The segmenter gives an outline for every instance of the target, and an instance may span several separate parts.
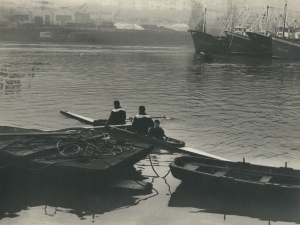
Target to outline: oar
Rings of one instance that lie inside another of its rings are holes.
[[[169,120],[175,118],[173,116],[169,117],[165,116],[160,116],[162,117],[151,117],[154,119],[160,119],[160,118]]]
[[[169,117],[165,116],[155,116],[150,118],[155,119],[168,119],[166,120],[174,119],[174,117],[173,116]],[[134,117],[130,117],[127,119],[125,119],[131,122],[133,121]]]

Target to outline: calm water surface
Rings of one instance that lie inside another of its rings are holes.
[[[62,109],[94,118],[108,118],[115,99],[119,100],[129,116],[133,116],[137,113],[139,105],[145,105],[147,113],[153,116],[166,116],[172,119],[161,120],[162,125],[167,135],[179,139],[185,140],[188,146],[221,156],[236,161],[241,161],[244,157],[247,162],[273,166],[284,166],[286,161],[289,167],[300,169],[300,122],[299,118],[300,106],[300,63],[293,61],[223,56],[216,57],[214,63],[205,63],[194,57],[194,49],[187,47],[172,47],[110,46],[58,44],[18,44],[0,43],[0,125],[50,130],[83,125],[76,121],[65,117],[58,112]],[[156,151],[150,156],[160,177],[149,179],[156,191],[149,195],[135,195],[112,193],[104,197],[103,193],[73,193],[57,191],[35,190],[13,193],[5,198],[4,214],[0,215],[0,224],[193,224],[290,224],[300,223],[299,211],[256,202],[244,203],[223,199],[205,193],[192,197],[181,190],[180,182],[169,174],[165,179],[161,178],[169,171],[169,164],[177,154]],[[145,175],[154,176],[149,160],[145,159],[136,165]],[[200,200],[195,204],[194,199]]]

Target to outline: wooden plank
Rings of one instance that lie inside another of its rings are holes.
[[[58,132],[49,132],[44,131],[40,132],[36,132],[22,133],[0,133],[0,137],[17,136],[61,136],[68,135],[66,136],[73,135],[78,135],[82,133],[81,131],[74,131]]]
[[[263,176],[260,180],[259,182],[267,183],[271,180],[273,176]]]
[[[223,176],[229,171],[225,171],[221,170],[222,171],[217,171],[217,172],[213,174],[216,176]]]
[[[200,167],[192,164],[188,164],[184,166],[185,169],[186,167],[186,169],[194,171],[198,169]]]

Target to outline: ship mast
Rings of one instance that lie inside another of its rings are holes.
[[[268,21],[268,16],[269,6],[267,6],[266,17],[266,24]]]
[[[267,32],[268,24],[268,18],[269,6],[266,6],[266,14],[264,27],[261,29],[265,29],[264,33],[267,34],[268,30]]]
[[[286,1],[284,11],[284,18],[283,29],[282,36],[283,34],[282,38],[284,38],[285,30],[286,17],[287,5],[287,0]]]
[[[202,29],[203,33],[206,33],[206,14],[207,8],[204,9],[204,13],[203,26],[203,31]]]

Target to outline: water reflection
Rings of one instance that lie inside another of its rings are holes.
[[[171,207],[193,207],[198,209],[194,213],[207,212],[205,213],[224,214],[224,220],[226,220],[226,215],[234,215],[255,218],[265,221],[279,221],[300,223],[300,216],[299,212],[300,208],[300,202],[298,201],[293,203],[286,201],[283,199],[278,199],[261,196],[254,197],[253,195],[249,196],[232,193],[223,190],[222,187],[210,188],[202,186],[194,186],[181,183],[176,190],[171,196],[168,206]]]
[[[42,63],[31,63],[27,64],[21,63],[12,63],[10,64],[5,64],[1,66],[0,67],[0,94],[4,93],[6,95],[14,94],[22,92],[21,91],[21,87],[24,87],[23,83],[27,84],[25,88],[31,88],[30,79],[36,76],[36,72],[37,72],[41,69]]]
[[[75,215],[82,220],[88,216],[97,217],[96,215],[137,205],[141,202],[157,195],[158,193],[154,191],[141,192],[141,190],[136,190],[113,188],[103,188],[95,190],[75,188],[68,185],[57,184],[49,182],[44,183],[44,181],[32,176],[28,176],[24,173],[10,179],[6,179],[2,176],[0,184],[0,220],[4,218],[12,218],[17,217],[19,212],[38,206],[43,206],[45,215],[53,217],[57,214],[57,212]]]

